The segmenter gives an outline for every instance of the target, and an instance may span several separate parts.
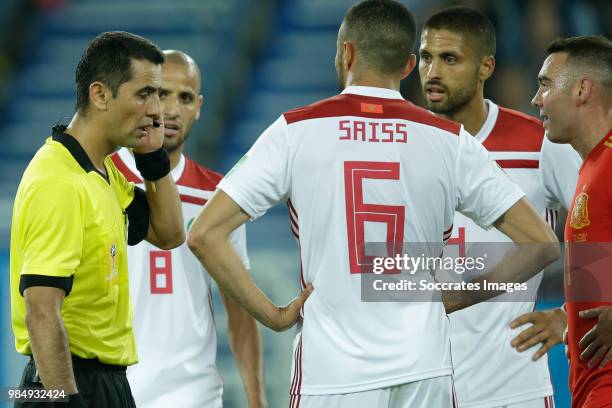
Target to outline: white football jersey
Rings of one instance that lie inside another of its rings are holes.
[[[534,362],[530,359],[538,347],[519,354],[509,343],[525,326],[512,330],[508,324],[519,315],[533,311],[535,304],[535,290],[531,301],[526,301],[524,292],[507,293],[493,301],[478,304],[450,315],[451,339],[456,393],[459,407],[478,407],[487,408],[506,405],[552,395],[553,391],[546,357]],[[529,200],[554,229],[557,212],[548,208],[545,193],[540,181],[540,152],[545,132],[538,120],[525,114],[498,106],[487,100],[488,115],[481,129],[475,137],[489,152],[491,156],[523,190]],[[460,251],[468,250],[470,242],[491,243],[512,241],[497,229],[484,230],[462,214],[455,214],[453,234],[447,245],[445,252],[451,250],[450,246],[457,245]],[[529,288],[538,288],[542,278],[541,272],[529,281]],[[494,244],[489,247],[494,252],[499,251]]]
[[[425,256],[438,256],[445,232],[450,232],[455,209],[460,210],[486,229],[525,194],[490,160],[488,152],[458,124],[439,118],[403,99],[399,92],[382,88],[350,86],[339,95],[283,114],[264,132],[250,150],[218,186],[255,220],[274,205],[289,200],[292,229],[299,242],[302,269],[301,284],[311,282],[315,289],[303,307],[303,319],[294,344],[291,395],[347,394],[452,374],[447,315],[441,302],[362,302],[360,271],[370,262],[363,249],[364,242],[431,242],[431,250]]]
[[[568,144],[559,144],[550,142],[545,136],[541,151],[540,160],[540,174],[545,193],[546,199],[549,207],[556,208],[563,207],[566,211],[570,208],[574,195],[578,178],[578,172],[582,164],[582,160],[579,154]]]
[[[137,406],[147,408],[164,408],[178,404],[182,407],[221,406],[222,384],[215,364],[217,343],[211,293],[211,278],[185,243],[172,250],[162,250],[143,240],[139,245],[128,247],[128,265],[130,284],[130,294],[134,317],[134,331],[137,343],[139,363],[128,368],[127,375]],[[179,163],[171,172],[180,196],[186,232],[205,203],[211,196],[222,176],[201,166],[182,155]],[[125,148],[113,155],[113,161],[128,180],[143,188],[143,181],[140,177],[132,155]],[[246,235],[244,226],[232,233],[231,242],[248,269],[249,265],[246,249]]]

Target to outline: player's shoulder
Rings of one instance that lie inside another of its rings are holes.
[[[288,111],[283,114],[287,124],[293,124],[302,121],[323,118],[345,116],[353,116],[366,118],[379,119],[406,120],[416,124],[429,126],[455,135],[459,135],[461,124],[436,116],[427,110],[403,99],[393,99],[351,94],[346,93],[321,100],[310,105],[301,107]]]
[[[203,166],[186,156],[185,157],[185,168],[180,178],[178,179],[176,184],[205,191],[214,191],[217,185],[223,177],[223,175],[204,166]]]
[[[507,131],[518,132],[512,136],[514,137],[539,140],[543,142],[544,133],[544,129],[540,120],[534,117],[519,111],[500,106],[497,119],[493,132],[500,131]]]
[[[498,117],[498,122],[508,126],[519,127],[532,132],[537,135],[542,136],[544,130],[540,120],[532,116],[522,112],[512,109],[500,106],[498,106],[499,110]]]
[[[494,151],[522,151],[539,152],[542,146],[544,139],[544,129],[540,121],[536,118],[519,111],[500,106],[498,106],[498,114],[497,119],[491,133],[485,142],[487,149]]]
[[[143,182],[142,178],[137,174],[133,171],[130,168],[123,158],[122,158],[120,153],[123,149],[113,153],[109,158],[112,163],[119,172],[130,182],[137,184]]]

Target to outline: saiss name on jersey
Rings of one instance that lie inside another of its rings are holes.
[[[151,407],[168,407],[180,401],[181,407],[192,407],[205,406],[207,401],[220,400],[222,392],[222,386],[215,362],[217,343],[211,296],[211,278],[188,248],[186,243],[172,250],[161,250],[146,241],[128,249],[128,265],[131,297],[134,313],[134,326],[139,358],[139,363],[129,368],[128,377],[132,391],[138,406]],[[179,162],[171,173],[180,196],[186,232],[205,203],[213,194],[221,175],[200,166],[182,155]],[[112,157],[118,168],[131,181],[138,185],[143,183],[136,168],[133,157],[127,149],[122,149]],[[248,269],[249,265],[246,249],[245,227],[240,227],[231,236],[231,242]]]
[[[459,407],[475,407],[484,408],[507,405],[548,396],[553,394],[547,360],[543,358],[534,363],[531,358],[537,348],[521,353],[517,352],[510,344],[512,339],[526,327],[510,330],[509,323],[521,314],[533,311],[536,293],[530,301],[525,301],[526,294],[518,291],[502,295],[494,301],[478,304],[450,315],[451,338],[455,385]],[[545,190],[541,186],[539,174],[539,157],[545,131],[539,121],[522,113],[501,107],[487,100],[488,114],[484,124],[474,138],[489,151],[491,156],[497,163],[523,190],[529,200],[553,228],[557,212],[546,208]],[[444,253],[455,251],[465,252],[473,242],[486,243],[512,242],[508,237],[496,229],[484,230],[460,213],[455,213],[453,233]],[[530,279],[528,288],[538,288],[542,278],[541,273]],[[502,252],[498,245],[490,244],[491,252]]]
[[[293,231],[298,236],[302,267],[302,283],[311,282],[315,289],[303,307],[303,322],[295,340],[291,395],[313,395],[358,392],[447,375],[452,373],[447,319],[443,305],[438,302],[361,302],[361,272],[364,259],[363,242],[416,242],[441,244],[443,235],[451,226],[455,210],[460,210],[486,228],[520,199],[524,194],[489,157],[488,152],[456,123],[439,118],[403,99],[399,92],[381,88],[350,86],[340,95],[283,114],[265,131],[247,154],[218,186],[253,218],[258,218],[274,205],[289,199]],[[424,256],[439,256],[432,251]]]

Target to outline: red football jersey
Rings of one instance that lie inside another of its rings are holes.
[[[588,361],[581,361],[579,343],[585,334],[595,326],[596,319],[584,319],[579,317],[579,311],[610,305],[612,296],[609,292],[610,268],[610,249],[612,241],[612,157],[612,129],[593,149],[585,159],[579,173],[579,178],[565,228],[565,238],[567,246],[565,272],[566,307],[568,323],[568,340],[570,364],[570,389],[572,393],[572,408],[602,407],[607,403],[612,404],[612,363],[601,369],[597,367],[588,368]]]

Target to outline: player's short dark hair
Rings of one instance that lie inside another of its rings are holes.
[[[547,46],[546,51],[547,55],[562,52],[568,54],[568,61],[578,63],[583,66],[587,66],[597,71],[602,73],[602,82],[606,88],[612,89],[612,41],[603,36],[597,35],[586,35],[554,40]]]
[[[406,7],[397,1],[389,0],[365,0],[351,6],[343,20],[340,40],[349,40],[353,42],[366,66],[382,74],[392,74],[400,72],[405,66],[414,48],[416,36],[416,23],[413,15]]]
[[[131,59],[147,60],[155,64],[161,64],[165,61],[163,54],[157,46],[147,39],[127,32],[114,31],[101,33],[91,42],[83,53],[76,69],[76,86],[77,94],[75,108],[77,112],[85,114],[89,106],[89,87],[92,82],[100,81],[110,88],[114,97],[116,97],[120,85],[132,79]]]
[[[479,58],[486,56],[494,56],[496,51],[496,42],[495,29],[489,18],[482,13],[474,9],[463,6],[455,6],[443,10],[432,15],[425,23],[423,31],[430,29],[435,29],[439,30],[443,29],[466,36],[470,44],[474,44],[473,48],[476,52]]]

